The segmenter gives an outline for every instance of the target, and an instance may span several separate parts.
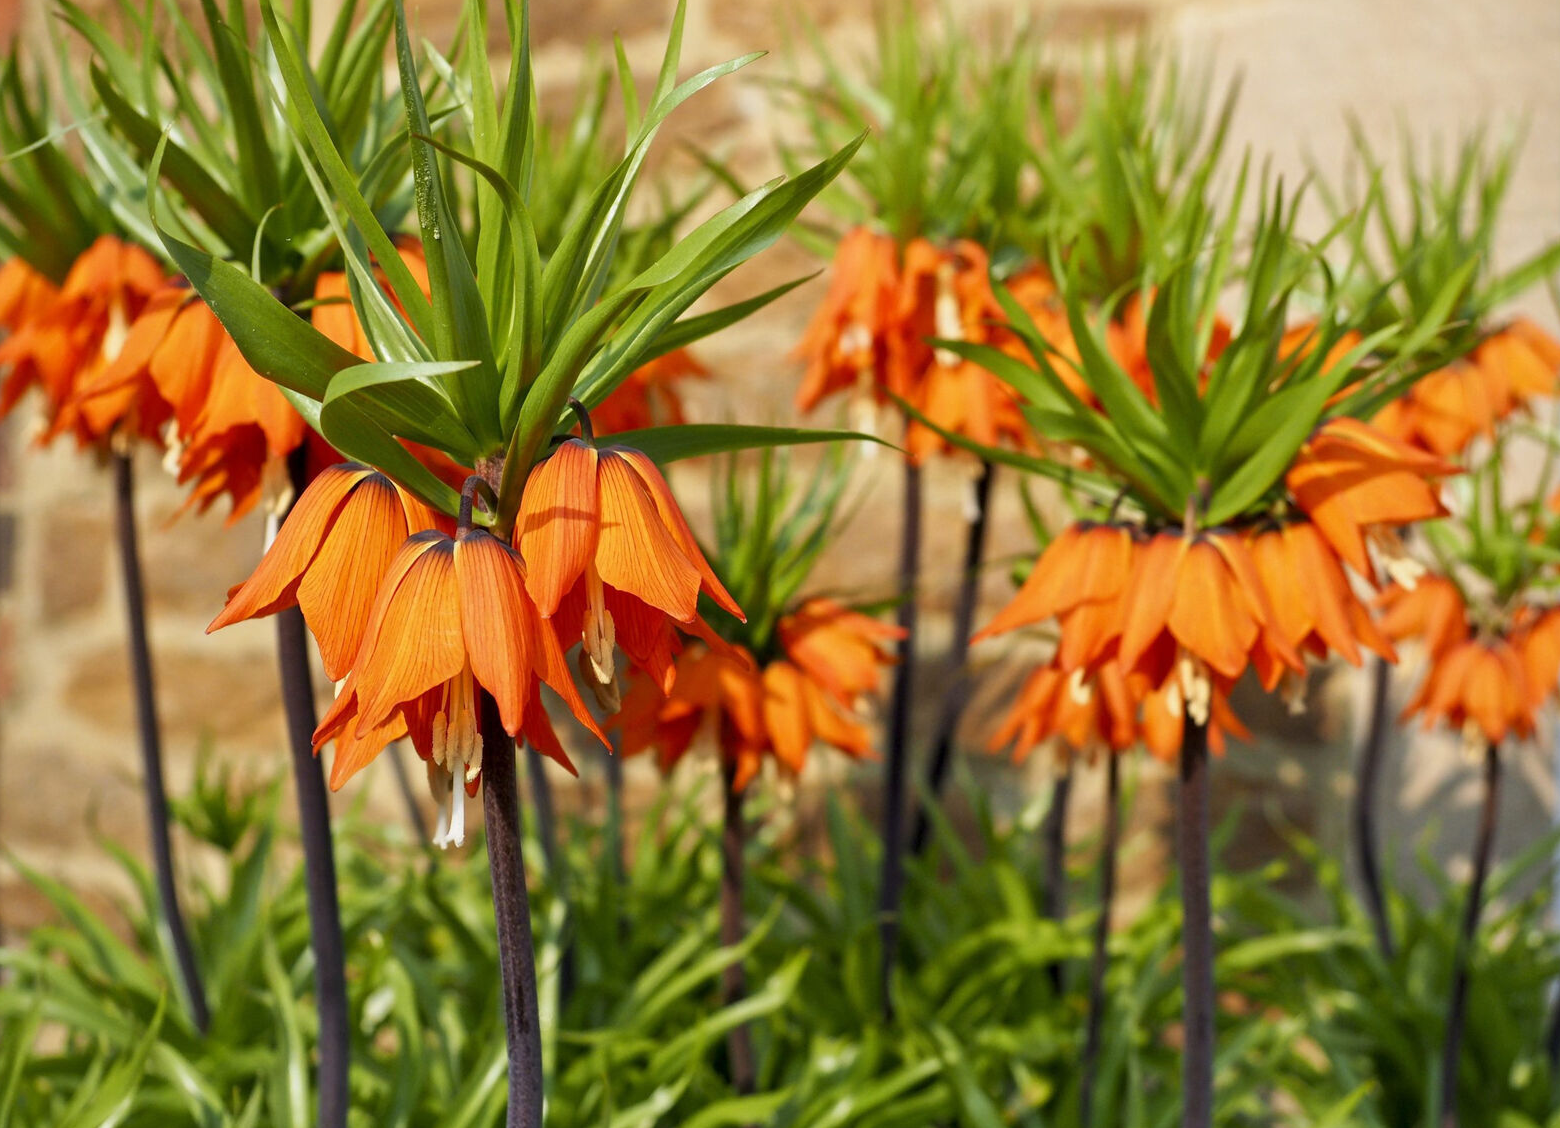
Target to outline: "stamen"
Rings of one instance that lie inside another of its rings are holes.
[[[100,347],[101,356],[105,362],[111,363],[117,359],[129,335],[129,323],[122,300],[117,294],[109,306],[108,321]]]
[[[1073,670],[1068,678],[1067,687],[1070,698],[1078,705],[1085,706],[1089,704],[1093,696],[1093,684],[1085,680],[1085,672],[1082,668]]]
[[[447,848],[450,841],[450,831],[453,801],[452,788],[453,776],[439,764],[429,761],[427,765],[427,777],[429,789],[437,807],[437,821],[432,843],[441,849]]]
[[[597,683],[604,686],[613,683],[615,676],[615,626],[610,613],[605,607],[603,583],[592,563],[586,570],[586,589],[587,601],[582,630],[583,649],[590,661],[592,672]]]
[[[1366,530],[1367,543],[1373,548],[1389,578],[1405,590],[1410,591],[1414,590],[1419,580],[1427,574],[1427,567],[1409,554],[1400,536],[1395,530],[1381,526],[1373,526]]]
[[[1307,676],[1303,673],[1297,673],[1292,670],[1285,670],[1281,677],[1278,689],[1280,697],[1290,716],[1300,716],[1306,712],[1307,685]]]
[[[1177,660],[1177,678],[1185,703],[1185,712],[1197,725],[1207,725],[1211,710],[1212,685],[1208,669],[1202,659],[1182,649]]]
[[[604,684],[598,681],[592,660],[588,653],[582,648],[576,659],[578,669],[582,680],[591,691],[599,708],[609,715],[618,713],[621,708],[621,688],[618,680],[614,677],[611,682]]]
[[[466,790],[464,780],[464,765],[458,760],[452,765],[450,803],[451,801],[451,815],[444,847],[452,845],[459,847],[464,845],[465,826]]]
[[[870,328],[861,322],[851,322],[842,330],[838,339],[838,349],[842,355],[847,356],[854,354],[867,354],[869,360],[872,346],[872,334]],[[867,369],[870,374],[870,364]]]
[[[263,508],[265,512],[284,518],[290,509],[295,497],[295,491],[285,459],[272,456],[265,460],[262,470],[262,484]]]
[[[965,335],[957,293],[954,286],[955,278],[954,264],[950,261],[944,261],[939,265],[936,275],[936,292],[934,302],[934,328],[936,336],[943,339],[962,341]],[[941,366],[950,368],[958,366],[962,361],[958,354],[945,348],[935,350],[935,360]]]
[[[180,472],[180,465],[186,444],[178,434],[176,422],[170,420],[164,427],[161,436],[165,449],[161,464],[165,472],[177,478]]]

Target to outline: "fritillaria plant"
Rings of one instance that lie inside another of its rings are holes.
[[[446,841],[458,839],[464,794],[481,786],[498,925],[510,1059],[509,1124],[539,1125],[542,1107],[540,1041],[511,737],[523,736],[560,756],[537,691],[544,682],[560,692],[581,723],[591,724],[562,651],[580,642],[587,689],[611,690],[617,645],[638,665],[666,668],[683,632],[699,632],[698,593],[723,594],[656,466],[657,460],[824,435],[742,426],[650,428],[597,444],[589,431],[568,439],[576,420],[665,347],[668,330],[712,285],[778,237],[798,211],[849,159],[851,147],[789,180],[769,183],[698,226],[645,270],[613,281],[611,263],[630,199],[657,129],[676,106],[751,57],[676,81],[684,11],[676,11],[667,55],[642,114],[627,95],[628,139],[623,158],[588,192],[544,265],[527,202],[533,97],[526,7],[506,6],[514,57],[502,96],[489,69],[486,5],[468,3],[457,73],[470,93],[470,150],[434,131],[402,5],[393,5],[405,132],[394,149],[409,166],[429,285],[425,297],[353,174],[300,47],[300,32],[269,3],[261,8],[299,155],[327,209],[346,258],[352,301],[377,361],[366,363],[299,318],[246,270],[159,227],[164,244],[258,373],[276,382],[307,421],[351,461],[304,493],[254,577],[235,594],[235,615],[268,613],[300,601],[306,589],[328,592],[308,627],[354,656],[336,703],[315,734],[316,746],[337,742],[338,780],[407,734],[446,795]],[[445,181],[446,160],[477,173],[473,246]],[[470,473],[458,489],[428,468],[406,444],[430,448]],[[692,324],[713,331],[734,318],[717,310]],[[339,539],[365,549],[344,560],[330,549]],[[167,153],[154,154],[154,184]]]

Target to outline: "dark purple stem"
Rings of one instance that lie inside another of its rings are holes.
[[[1183,1128],[1211,1128],[1213,1105],[1213,1074],[1215,1039],[1215,996],[1210,896],[1208,742],[1207,725],[1197,723],[1185,718],[1179,766],[1180,785],[1178,831],[1178,845],[1183,915],[1183,989],[1184,993]]]
[[[504,733],[497,705],[485,690],[480,695],[483,748],[483,802],[498,946],[500,979],[508,1052],[508,1093],[507,1128],[541,1128],[543,1108],[543,1068],[534,951],[522,848],[515,748],[513,740]]]
[[[1105,816],[1100,861],[1099,915],[1095,925],[1085,1043],[1081,1067],[1080,1124],[1085,1128],[1092,1125],[1093,1094],[1105,1008],[1104,980],[1108,965],[1108,948],[1115,889],[1119,833],[1119,754],[1107,751],[1106,756]]]
[[[899,598],[897,621],[906,636],[900,641],[891,698],[883,807],[883,854],[878,906],[881,950],[880,991],[885,1017],[891,1018],[894,1012],[891,985],[897,959],[900,908],[904,877],[904,823],[906,802],[908,749],[912,714],[915,655],[916,600],[921,534],[921,479],[919,467],[908,457],[904,464],[903,516],[897,594]]]
[[[322,768],[312,744],[317,721],[306,628],[301,612],[295,605],[277,614],[277,642],[280,680],[298,805],[319,1023],[318,1107],[320,1128],[345,1128],[349,1106],[350,1026],[346,985],[344,947],[328,797]],[[288,459],[295,498],[308,486],[303,447]]]
[[[911,852],[918,856],[923,852],[930,835],[930,821],[926,803],[940,801],[951,767],[958,723],[968,705],[972,687],[972,680],[967,665],[970,638],[974,630],[985,547],[991,491],[995,475],[993,463],[982,460],[979,475],[975,482],[975,515],[969,525],[962,576],[954,616],[953,633],[947,665],[950,681],[942,704],[927,781],[929,799],[917,802],[911,838]]]
[[[1458,1080],[1468,987],[1468,965],[1481,914],[1484,887],[1492,857],[1496,828],[1501,772],[1498,745],[1491,741],[1486,747],[1484,762],[1484,793],[1472,862],[1472,872],[1461,926],[1454,955],[1446,1031],[1441,1067],[1440,1128],[1457,1128],[1459,1121],[1457,1102]]]
[[[1353,805],[1354,838],[1366,906],[1380,951],[1389,960],[1394,956],[1395,948],[1387,911],[1379,860],[1379,839],[1376,823],[1377,792],[1381,767],[1391,727],[1390,706],[1390,664],[1377,656],[1372,667],[1371,709],[1366,739],[1360,752]]]
[[[143,772],[149,837],[162,920],[194,1025],[203,1035],[210,1026],[210,1013],[193,948],[178,900],[173,864],[169,808],[167,798],[152,663],[146,623],[145,596],[134,507],[134,483],[132,455],[118,452],[111,456],[115,506],[115,522],[127,614],[129,654]]]
[[[1056,775],[1050,803],[1041,826],[1041,833],[1044,851],[1044,881],[1042,909],[1046,918],[1059,924],[1066,918],[1067,884],[1066,830],[1072,783],[1071,767]],[[1060,996],[1063,986],[1063,966],[1060,960],[1048,965],[1046,969],[1054,994]]]
[[[720,938],[722,946],[729,949],[741,944],[745,936],[744,903],[744,860],[746,839],[743,792],[732,787],[734,767],[728,763],[723,773],[725,799],[722,835],[722,866],[720,912]],[[728,1050],[731,1080],[734,1090],[745,1097],[754,1091],[755,1071],[751,1034],[746,1024],[739,1024],[731,1029],[728,1036]],[[746,994],[744,969],[740,960],[734,960],[722,971],[722,1004],[728,1008],[740,1001]]]

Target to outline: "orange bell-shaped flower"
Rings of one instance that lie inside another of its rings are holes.
[[[37,314],[18,324],[0,346],[0,369],[9,369],[0,385],[0,416],[9,412],[28,389],[37,386],[43,393],[45,426],[42,438],[46,441],[66,431],[73,431],[83,444],[106,438],[106,432],[92,430],[78,412],[74,395],[76,386],[116,359],[124,345],[130,326],[155,292],[163,288],[164,274],[157,261],[140,248],[106,234],[93,243],[74,263],[54,301]]]
[[[698,633],[697,599],[701,591],[734,616],[743,618],[740,609],[710,568],[660,471],[643,453],[625,448],[596,448],[578,439],[568,439],[532,470],[521,500],[513,541],[527,565],[527,589],[543,617],[551,617],[573,597],[585,651],[601,685],[612,684],[614,672],[613,646],[618,641],[631,658],[667,685],[674,672],[666,643],[669,620]]]
[[[338,787],[376,755],[390,735],[403,728],[420,754],[451,780],[450,808],[445,821],[445,842],[459,844],[463,837],[463,796],[481,771],[482,744],[478,722],[478,687],[493,695],[505,732],[524,736],[571,771],[575,770],[549,726],[538,692],[540,680],[548,682],[586,727],[601,736],[570,676],[561,644],[526,595],[520,560],[511,548],[483,529],[466,529],[455,537],[438,530],[419,531],[405,540],[380,583],[352,669],[335,702],[315,733],[315,747],[344,736],[332,773],[331,786]]]
[[[1286,484],[1297,506],[1305,512],[1342,560],[1367,580],[1376,578],[1365,547],[1369,540],[1377,550],[1389,577],[1411,583],[1423,570],[1405,554],[1393,528],[1446,514],[1434,485],[1435,480],[1458,472],[1455,466],[1388,436],[1357,420],[1339,417],[1326,422],[1301,449],[1287,474]]]
[[[326,675],[336,682],[345,677],[358,653],[381,582],[409,534],[436,527],[434,513],[400,489],[385,475],[361,464],[347,463],[325,469],[304,491],[251,576],[230,592],[226,606],[207,628],[209,632],[238,621],[269,615],[297,605],[316,639]]]

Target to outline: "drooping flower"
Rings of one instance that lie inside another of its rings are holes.
[[[871,754],[870,732],[858,713],[879,686],[881,669],[894,661],[881,643],[898,637],[898,631],[830,600],[810,600],[777,626],[781,653],[760,668],[750,652],[737,644],[718,648],[695,644],[678,656],[676,676],[668,692],[652,677],[635,678],[616,723],[623,733],[621,751],[625,756],[655,749],[659,766],[668,771],[685,755],[705,722],[715,725],[717,744],[730,772],[734,791],[747,787],[768,754],[788,773],[799,774],[814,743],[832,747],[857,759]]]
[[[700,592],[740,620],[743,613],[710,568],[660,470],[642,452],[618,447],[596,448],[579,439],[568,439],[532,470],[521,500],[513,541],[527,565],[527,590],[544,618],[563,611],[562,624],[576,626],[596,681],[604,687],[614,683],[614,643],[667,689],[675,675],[676,638],[672,623],[692,633],[707,633],[696,609]]]
[[[934,339],[1012,346],[1012,335],[1000,326],[1007,319],[990,286],[988,255],[976,244],[965,239],[945,248],[919,237],[906,246],[899,284],[896,331],[889,335],[889,370],[900,374],[901,395],[938,427],[989,446],[1006,443],[1020,448],[1034,445],[1012,389],[983,367],[929,342]],[[912,419],[906,433],[906,447],[917,459],[951,449],[943,436]]]
[[[1527,319],[1518,319],[1487,336],[1469,355],[1419,379],[1402,396],[1385,406],[1372,421],[1375,427],[1394,438],[1444,458],[1457,457],[1478,437],[1490,437],[1497,422],[1526,407],[1536,398],[1554,396],[1560,373],[1560,343]]]
[[[1175,670],[1158,687],[1141,674],[1126,675],[1117,661],[1109,660],[1091,674],[1083,670],[1063,671],[1053,662],[1037,667],[1026,679],[1008,713],[988,744],[993,752],[1012,745],[1016,762],[1023,763],[1037,748],[1048,747],[1059,765],[1080,757],[1090,762],[1102,754],[1120,754],[1140,745],[1161,760],[1173,762],[1179,751],[1186,708],[1180,672]],[[1211,695],[1207,703],[1210,748],[1222,755],[1228,735],[1245,741],[1251,736],[1228,706],[1228,687],[1220,678],[1211,684]]]
[[[441,804],[442,844],[460,844],[464,833],[463,798],[480,777],[482,752],[478,689],[492,694],[505,732],[530,740],[538,750],[574,770],[550,726],[539,696],[540,682],[550,684],[587,728],[600,735],[574,684],[557,635],[539,615],[526,592],[521,562],[515,551],[483,529],[473,527],[453,536],[441,530],[418,531],[404,541],[380,583],[349,676],[314,736],[315,747],[339,740],[330,783],[334,789],[369,762],[395,735],[407,734],[418,752],[449,783],[448,806]]]
[[[854,228],[843,237],[836,250],[829,289],[807,327],[794,353],[808,365],[796,397],[799,409],[809,412],[828,396],[846,390],[873,402],[882,402],[886,390],[902,396],[909,392],[901,371],[889,368],[889,339],[893,335],[899,295],[899,255],[892,237],[863,226]]]
[[[1251,553],[1272,612],[1272,631],[1264,631],[1262,642],[1252,656],[1263,687],[1271,692],[1292,669],[1282,656],[1285,645],[1323,660],[1334,652],[1353,665],[1360,666],[1363,646],[1390,662],[1397,658],[1389,640],[1352,589],[1341,562],[1312,523],[1299,520],[1257,532],[1251,539]]]
[[[1441,516],[1447,513],[1434,486],[1437,479],[1457,473],[1457,467],[1373,429],[1370,425],[1347,417],[1328,420],[1303,446],[1287,473],[1286,484],[1295,502],[1342,559],[1362,577],[1375,579],[1366,544],[1375,548],[1387,575],[1409,587],[1424,569],[1404,551],[1396,533],[1396,527]]]
[[[21,321],[0,345],[0,370],[7,370],[0,386],[0,416],[9,412],[30,388],[42,391],[44,422],[41,438],[44,442],[69,431],[84,445],[108,437],[91,429],[77,410],[74,392],[79,383],[89,379],[118,356],[133,321],[164,282],[162,268],[146,251],[106,234],[93,243],[74,263],[54,300],[32,316]],[[39,301],[35,285],[32,301]]]
[[[297,605],[316,639],[326,675],[337,682],[346,676],[359,650],[381,582],[408,536],[444,524],[425,506],[399,488],[385,475],[361,464],[345,463],[323,470],[304,491],[251,576],[230,592],[226,606],[207,628],[209,632],[238,621],[270,615]]]
[[[1414,641],[1423,643],[1433,661],[1470,638],[1467,607],[1460,591],[1452,579],[1439,575],[1425,575],[1411,589],[1398,585],[1388,586],[1376,600],[1383,611],[1379,626],[1387,636],[1397,642]]]
[[[1404,719],[1419,714],[1426,729],[1439,721],[1464,734],[1465,738],[1498,744],[1510,734],[1520,738],[1532,735],[1535,725],[1534,708],[1521,657],[1509,640],[1498,636],[1470,638],[1454,645],[1432,661],[1422,684],[1403,712]]]
[[[827,598],[817,597],[804,601],[794,612],[779,619],[776,631],[787,657],[811,680],[843,705],[852,706],[863,696],[875,692],[880,682],[882,668],[898,661],[885,647],[905,637],[902,628],[882,622]]]
[[[678,348],[655,359],[635,370],[591,412],[592,426],[597,434],[607,435],[656,426],[681,425],[685,420],[678,384],[686,380],[707,378],[711,372],[686,349]]]

